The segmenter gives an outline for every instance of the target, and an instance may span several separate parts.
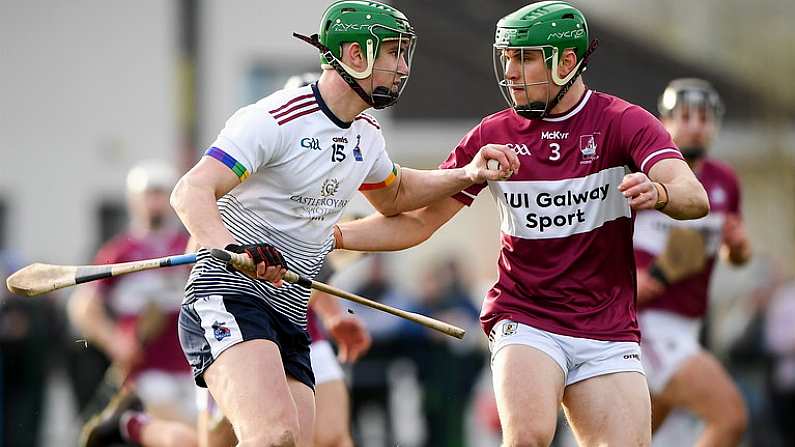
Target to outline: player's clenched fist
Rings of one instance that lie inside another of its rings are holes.
[[[498,181],[505,180],[513,175],[513,173],[518,171],[520,164],[518,157],[514,151],[506,145],[494,144],[487,144],[480,149],[470,163],[464,167],[470,179],[475,183],[483,183],[487,181]],[[498,169],[489,169],[488,164],[489,160],[497,160],[499,167]]]
[[[253,278],[270,282],[280,288],[282,284],[282,276],[287,272],[287,265],[286,261],[278,250],[268,243],[260,243],[258,244],[250,244],[244,245],[230,244],[225,247],[226,250],[234,253],[245,254],[249,256],[256,266],[256,272],[242,271]]]
[[[629,199],[629,203],[632,210],[654,209],[660,198],[659,185],[653,182],[643,173],[638,172],[625,175],[621,183],[618,188],[623,195]]]

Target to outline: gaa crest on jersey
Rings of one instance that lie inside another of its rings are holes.
[[[301,138],[300,143],[301,147],[313,150],[319,151],[321,150],[320,143],[319,139],[315,138]]]
[[[323,181],[321,188],[321,192],[320,193],[322,197],[329,197],[334,195],[338,191],[339,187],[339,181],[335,178],[328,178]]]
[[[226,327],[226,323],[222,322],[215,321],[212,325],[213,333],[217,341],[220,341],[227,337],[231,336],[231,332],[230,328]]]
[[[579,141],[579,147],[581,154],[581,164],[590,163],[594,160],[598,159],[596,138],[600,133],[594,133],[592,134],[581,135]]]

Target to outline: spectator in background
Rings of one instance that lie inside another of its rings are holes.
[[[46,383],[49,370],[53,363],[52,340],[57,338],[57,329],[54,304],[46,296],[33,299],[15,296],[2,287],[0,296],[0,445],[19,447],[38,446],[41,429],[41,420],[44,410]],[[8,275],[21,267],[22,263],[8,251],[0,251],[0,278],[4,284]]]
[[[480,349],[476,337],[469,337],[463,342],[425,329],[427,340],[423,345],[423,349],[415,350],[417,363],[421,365],[419,376],[423,392],[423,408],[430,428],[426,445],[442,447],[456,447],[465,445],[464,420],[476,381],[487,357],[485,351]],[[455,258],[441,258],[424,273],[420,285],[420,312],[461,327],[473,334],[479,327],[479,313],[467,288],[467,283]]]
[[[395,385],[390,379],[389,370],[398,364],[409,365],[409,369],[403,371],[417,370],[414,355],[421,343],[423,332],[420,326],[374,309],[354,303],[347,303],[346,306],[363,320],[372,337],[372,345],[369,353],[353,366],[351,390],[352,416],[355,445],[372,446],[394,446],[405,433],[399,433],[395,423],[399,416],[393,413],[394,406],[391,400],[391,387]],[[354,292],[387,305],[409,310],[416,310],[416,302],[410,297],[399,291],[389,279],[387,274],[384,255],[374,254],[369,257],[365,282]]]
[[[98,281],[78,288],[69,301],[69,316],[88,341],[98,346],[112,361],[116,377],[108,375],[103,387],[122,385],[127,389],[134,389],[151,415],[165,419],[193,424],[196,416],[193,379],[180,347],[177,334],[177,318],[188,270],[182,267],[146,271],[132,275]],[[97,265],[160,257],[184,252],[188,237],[172,216],[168,197],[177,177],[172,167],[160,161],[146,161],[132,168],[127,177],[127,193],[130,228],[104,245],[94,259]],[[110,408],[88,421],[81,436],[81,445],[98,446],[123,440],[146,444],[141,438],[141,429],[148,419],[139,414],[124,418],[126,409],[140,409],[141,404],[135,396],[128,395],[112,400]],[[157,430],[156,437],[181,439],[176,445],[195,443],[195,433],[187,427],[174,424],[172,430]]]

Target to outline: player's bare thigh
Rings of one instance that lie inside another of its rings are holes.
[[[315,395],[313,389],[302,382],[288,375],[287,379],[288,385],[297,413],[299,425],[299,433],[298,446],[303,446],[308,447],[313,446],[313,439],[315,424]]]
[[[349,430],[349,399],[347,389],[343,380],[334,380],[317,384],[315,397],[316,407],[316,415],[314,441],[314,447],[348,447],[353,445]]]
[[[682,407],[691,411],[705,421],[707,430],[716,429],[720,431],[725,446],[738,441],[747,427],[747,415],[745,406],[739,391],[727,373],[714,356],[707,352],[701,351],[686,360],[673,376],[660,394],[652,397],[662,404],[672,407]]]
[[[505,346],[496,353],[492,363],[494,387],[503,434],[503,446],[548,446],[554,437],[559,405],[563,394],[564,374],[558,363],[545,353],[535,348],[525,345],[514,344]]]
[[[649,446],[651,442],[651,421],[650,398],[645,376],[638,372],[617,372],[593,377],[570,385],[566,388],[563,398],[563,403],[567,417],[580,446]]]
[[[208,367],[204,374],[204,378],[212,395],[233,426],[241,447],[246,446],[278,445],[293,446],[302,438],[297,403],[305,404],[303,395],[299,396],[298,402],[294,401],[284,369],[278,347],[272,341],[256,339],[242,342],[228,348]]]

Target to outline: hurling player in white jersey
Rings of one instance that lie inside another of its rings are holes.
[[[310,307],[316,316],[310,316],[309,329],[312,340],[310,347],[310,358],[316,381],[315,398],[316,409],[314,443],[314,447],[348,447],[353,445],[350,429],[349,395],[342,368],[333,351],[329,341],[319,332],[317,315],[323,321],[323,325],[339,346],[341,359],[346,362],[354,362],[369,349],[371,341],[370,336],[363,324],[356,316],[345,314],[342,310],[336,297],[314,290],[310,302]],[[228,420],[223,415],[212,397],[205,388],[197,388],[197,403],[199,408],[198,435],[200,446],[215,447],[232,447],[237,441]],[[295,89],[310,85],[319,78],[320,73],[305,73],[291,78],[285,83],[284,89]],[[334,274],[334,269],[327,261],[315,280],[325,282]]]
[[[317,83],[301,89],[279,91],[235,113],[202,159],[177,184],[171,198],[172,205],[201,249],[186,288],[186,297],[180,313],[180,342],[199,386],[207,386],[223,412],[231,422],[240,446],[308,446],[312,443],[314,414],[314,379],[309,358],[309,337],[306,331],[306,310],[310,291],[298,285],[284,284],[280,279],[287,268],[311,279],[317,275],[327,254],[334,246],[333,228],[353,194],[360,189],[378,211],[390,215],[421,207],[481,182],[507,178],[519,165],[517,156],[504,145],[485,145],[468,165],[454,170],[418,171],[399,167],[390,162],[377,120],[361,112],[371,107],[384,108],[396,102],[407,80],[416,36],[406,16],[388,5],[369,1],[339,1],[331,5],[322,16],[319,34],[310,38],[296,35],[321,50],[323,73]],[[207,249],[217,247],[249,255],[258,267],[255,278],[233,270],[210,256]],[[496,159],[504,169],[488,170],[487,160]]]
[[[635,267],[632,252],[632,211],[655,209],[680,220],[703,217],[710,210],[706,194],[659,121],[643,109],[611,95],[588,89],[580,75],[596,43],[589,43],[588,27],[583,13],[564,1],[541,1],[523,7],[499,20],[494,43],[494,63],[498,82],[510,107],[486,117],[463,138],[441,167],[456,168],[465,165],[485,142],[509,142],[522,158],[520,168],[507,179],[474,186],[417,211],[391,216],[376,215],[340,225],[338,247],[355,250],[401,250],[424,241],[488,186],[500,210],[501,242],[497,281],[485,298],[480,322],[489,337],[494,386],[504,446],[546,446],[552,442],[561,403],[580,446],[648,446],[651,441],[651,415],[649,394],[640,359],[640,339],[635,308]]]
[[[742,265],[751,258],[751,246],[740,212],[740,184],[732,168],[708,155],[708,149],[719,128],[723,107],[717,92],[708,82],[700,79],[683,78],[672,81],[661,96],[658,106],[661,120],[708,193],[711,211],[709,216],[694,221],[678,222],[658,213],[640,212],[636,218],[634,240],[637,274],[639,321],[643,335],[642,343],[643,359],[652,398],[653,428],[674,429],[662,424],[671,410],[682,407],[704,421],[704,430],[697,442],[699,446],[734,446],[739,444],[747,426],[747,415],[740,392],[718,360],[700,346],[698,338],[703,319],[707,313],[711,276],[719,254],[724,253],[729,264]],[[678,250],[676,244],[688,244],[691,249],[687,256],[696,263],[679,273],[664,269],[666,252]]]

